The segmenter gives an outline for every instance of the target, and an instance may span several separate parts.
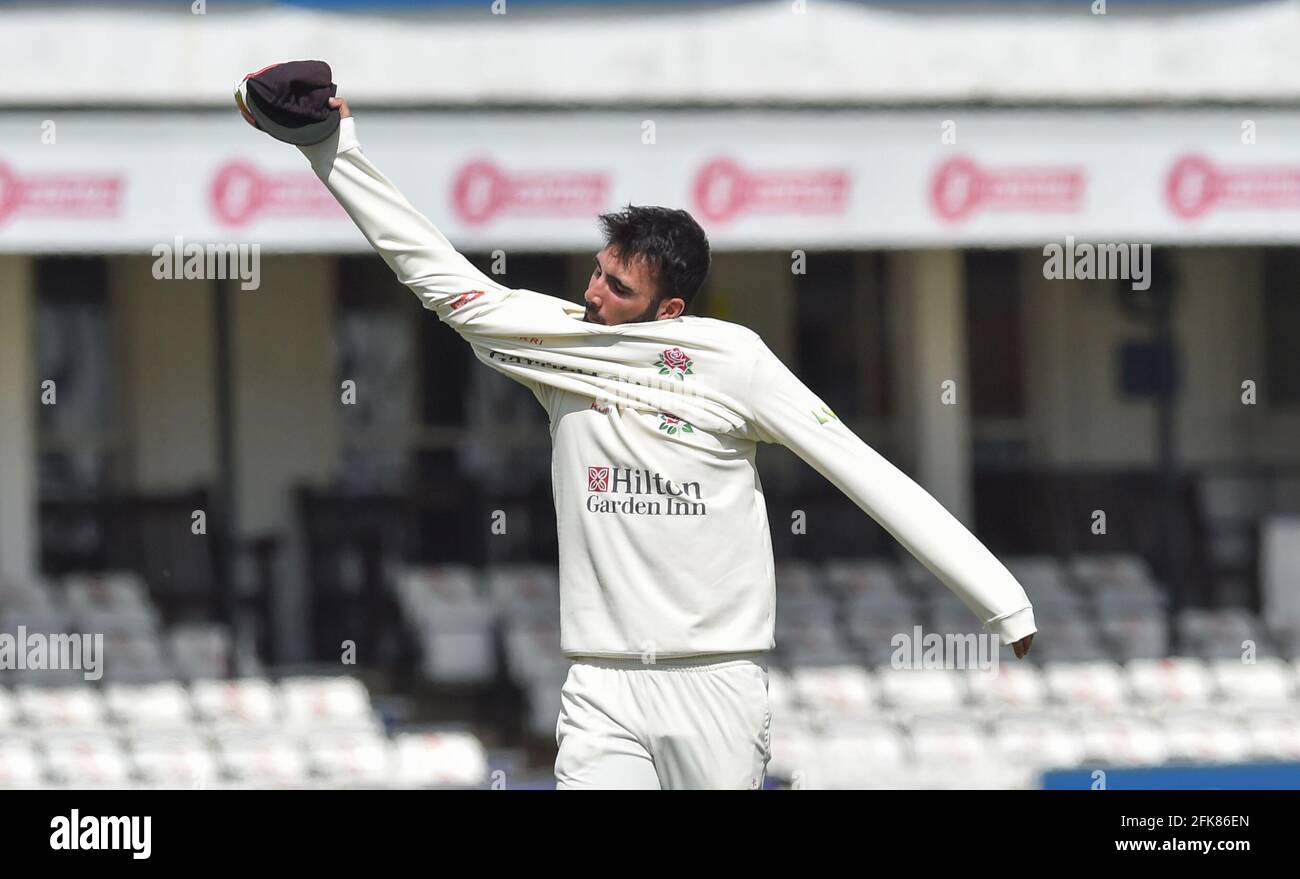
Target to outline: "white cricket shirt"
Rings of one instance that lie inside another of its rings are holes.
[[[969,531],[922,488],[863,442],[745,326],[699,316],[608,326],[585,322],[581,305],[532,291],[508,289],[478,271],[362,154],[351,117],[330,140],[302,149],[316,172],[403,284],[468,342],[479,360],[531,389],[548,413],[553,447],[552,480],[558,527],[562,651],[569,656],[681,656],[770,650],[774,647],[775,577],[766,506],[755,462],[758,442],[781,443],[800,456],[879,523],[965,602],[987,628],[1008,644],[1036,631],[1030,601],[1015,578]]]

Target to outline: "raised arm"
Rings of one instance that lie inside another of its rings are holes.
[[[377,252],[393,270],[403,285],[411,289],[430,310],[450,309],[457,299],[476,292],[503,291],[507,289],[475,268],[426,217],[422,215],[362,153],[356,132],[355,122],[345,101],[334,97],[330,105],[339,107],[342,119],[337,134],[317,145],[298,147],[309,160],[314,170]]]
[[[847,426],[759,340],[750,385],[751,424],[760,440],[785,445],[824,476],[898,540],[974,612],[987,629],[999,635],[1004,644],[1014,644],[1015,655],[1023,657],[1036,630],[1031,604],[1023,588],[990,551],[928,492],[857,437]]]

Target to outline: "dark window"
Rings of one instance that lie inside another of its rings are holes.
[[[1025,416],[1025,397],[1023,387],[1023,338],[1022,293],[1019,275],[1019,254],[1012,251],[973,250],[965,253],[967,343],[973,417],[1016,418]]]
[[[1260,391],[1260,400],[1271,406],[1294,406],[1300,403],[1300,346],[1295,342],[1300,331],[1300,248],[1270,248],[1265,251],[1264,272],[1264,321],[1265,371],[1264,384]]]
[[[39,490],[42,497],[91,495],[111,487],[115,445],[114,402],[115,386],[106,260],[98,257],[49,257],[35,260],[38,392],[43,396],[38,408]],[[54,406],[44,403],[50,393],[54,394]]]
[[[797,365],[791,365],[798,376],[842,418],[886,417],[890,414],[889,331],[882,254],[833,251],[808,253],[804,262],[805,274],[795,274],[797,329]]]
[[[419,307],[412,293],[401,285],[382,259],[371,255],[342,257],[339,261],[337,347],[338,380],[355,382],[355,402],[341,407],[342,449],[341,484],[359,490],[395,489],[405,484],[409,474],[408,438],[415,426],[414,407],[418,382],[412,310]]]

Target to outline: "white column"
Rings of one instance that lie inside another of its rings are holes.
[[[1072,282],[1044,279],[1043,258],[1037,250],[1023,252],[1020,269],[1024,294],[1024,324],[1026,416],[1029,427],[1030,458],[1035,463],[1050,467],[1077,460],[1076,445],[1080,439],[1075,419],[1079,410],[1079,382],[1072,372],[1078,365],[1078,346],[1071,341],[1081,330],[1072,312]],[[1096,307],[1110,307],[1102,294]]]
[[[255,291],[234,290],[220,294],[235,296],[231,331],[233,347],[233,405],[236,482],[234,503],[242,536],[272,532],[285,538],[276,573],[280,589],[275,608],[284,628],[278,634],[283,650],[290,656],[307,645],[305,574],[293,492],[300,483],[321,484],[331,479],[338,469],[341,394],[335,363],[335,260],[331,256],[269,256],[262,259],[261,288]]]
[[[37,466],[36,453],[37,425],[35,408],[39,400],[39,382],[35,375],[36,349],[33,280],[30,257],[0,255],[0,576],[27,580],[38,572]]]
[[[973,525],[970,383],[966,380],[967,370],[964,269],[960,250],[902,252],[890,256],[896,363],[895,376],[903,448],[912,448],[911,462],[897,461],[962,523]],[[945,403],[945,382],[954,381],[955,403]]]

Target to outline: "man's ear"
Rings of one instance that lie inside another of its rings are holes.
[[[685,313],[685,304],[684,300],[678,297],[673,297],[665,300],[660,306],[658,310],[658,319],[672,319],[680,316]]]

